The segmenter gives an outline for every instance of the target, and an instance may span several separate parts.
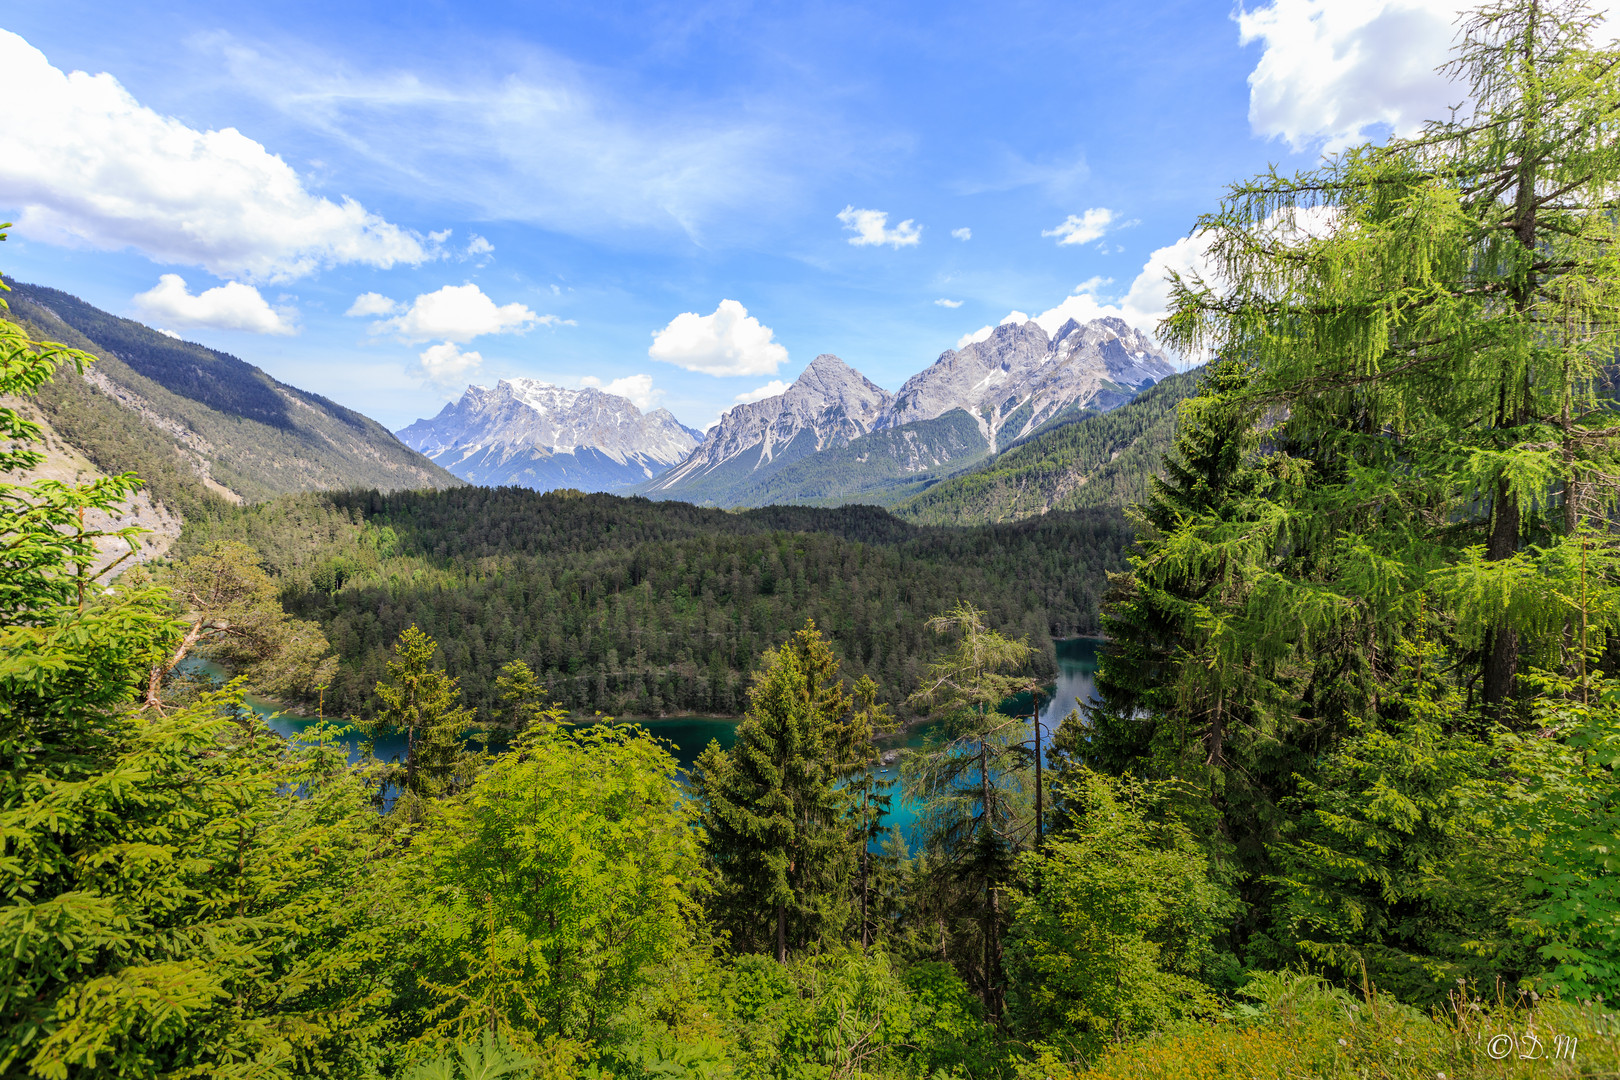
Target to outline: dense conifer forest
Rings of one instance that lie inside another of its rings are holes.
[[[873,507],[774,507],[738,513],[605,495],[470,488],[434,493],[305,495],[193,519],[176,550],[181,558],[228,538],[246,540],[276,576],[288,611],[320,624],[342,662],[324,697],[333,712],[370,716],[374,688],[399,633],[414,623],[435,637],[469,704],[486,720],[497,707],[495,676],[508,660],[524,660],[539,676],[554,700],[570,710],[639,716],[740,713],[757,657],[811,617],[826,631],[849,674],[877,679],[884,700],[904,713],[934,645],[924,623],[960,597],[981,597],[994,626],[1040,644],[1036,676],[1051,674],[1050,638],[1094,632],[1107,574],[1120,571],[1133,533],[1116,509],[1056,514],[1013,525],[966,529],[917,528]]]
[[[1240,182],[1197,226],[1218,272],[1176,279],[1162,336],[1182,352],[1213,354],[1131,519],[1136,538],[1115,575],[1126,526],[1100,510],[973,529],[919,528],[872,509],[777,508],[740,514],[625,499],[498,490],[303,495],[202,517],[163,565],[104,566],[87,511],[115,511],[141,478],[0,484],[0,1077],[712,1080],[1086,1080],[1598,1077],[1620,1072],[1620,699],[1614,642],[1620,618],[1620,415],[1609,389],[1620,302],[1620,51],[1592,47],[1593,20],[1579,4],[1499,0],[1469,17],[1455,56],[1480,111],[1332,158],[1312,174]],[[0,318],[0,477],[38,465],[41,429],[12,404],[95,359]],[[1049,727],[999,710],[1049,664],[1045,642],[1096,617],[1107,634],[1095,703]],[[733,745],[711,744],[687,770],[634,723],[575,723],[580,706],[667,707],[683,697],[741,711]],[[296,696],[325,685],[355,715],[284,739],[243,703],[245,692]],[[907,713],[931,721],[894,770],[872,738]],[[223,688],[187,674],[196,656],[230,668]],[[915,812],[906,834],[882,826],[897,797]]]

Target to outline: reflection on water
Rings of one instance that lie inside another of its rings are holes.
[[[1056,641],[1058,671],[1055,685],[1042,695],[1043,740],[1048,740],[1064,717],[1079,705],[1095,699],[1094,677],[1099,640],[1081,638]],[[689,770],[712,739],[728,749],[736,740],[736,720],[724,718],[691,716],[639,721],[640,726],[667,742],[682,771]],[[318,720],[313,717],[278,711],[279,704],[248,696],[244,704],[266,719],[270,728],[293,740]],[[917,821],[916,807],[905,800],[898,785],[890,791],[895,796],[884,824],[898,827],[904,837],[911,837]],[[930,727],[926,725],[878,742],[883,751],[911,749],[923,746]],[[376,756],[385,761],[405,754],[405,739],[401,733],[379,734],[375,742]],[[207,660],[188,660],[182,663],[186,669],[221,680],[226,672]],[[1028,693],[1003,704],[1004,713],[1029,716],[1031,702]],[[359,760],[361,736],[352,730],[338,740],[346,746],[351,763]],[[898,762],[887,764],[881,778],[899,780]]]

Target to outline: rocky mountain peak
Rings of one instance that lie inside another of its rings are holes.
[[[724,467],[751,471],[844,443],[870,432],[893,397],[834,354],[818,355],[783,394],[735,406],[725,413],[688,460],[653,483],[649,490],[663,490],[698,481]]]
[[[1115,316],[1081,323],[1071,318],[1051,337],[1034,320],[1001,324],[985,339],[942,354],[934,363],[907,381],[877,424],[882,429],[932,419],[959,408],[973,416],[992,451],[1001,442],[1004,427],[1012,437],[1020,437],[1066,411],[1090,407],[1111,407],[1173,372],[1162,352],[1144,335]]]
[[[881,408],[892,396],[834,354],[819,354],[806,368],[783,396],[792,405],[829,406],[840,405],[862,414]]]
[[[421,451],[457,475],[483,483],[507,482],[544,489],[557,486],[582,486],[607,491],[651,478],[682,459],[698,444],[699,436],[662,408],[645,415],[631,400],[593,387],[572,389],[525,377],[499,381],[494,388],[474,385],[431,420],[420,420],[396,433],[402,442]]]

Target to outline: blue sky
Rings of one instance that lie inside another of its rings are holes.
[[[1240,9],[1221,2],[814,4],[125,4],[13,0],[0,16],[0,80],[12,143],[0,158],[0,219],[17,221],[0,268],[231,353],[397,427],[435,412],[467,384],[518,375],[616,389],[702,428],[738,399],[791,381],[816,354],[832,351],[890,390],[968,336],[1012,313],[1117,311],[1149,330],[1162,304],[1162,268],[1199,265],[1188,231],[1228,184],[1274,163],[1296,169],[1349,140],[1407,128],[1456,95],[1433,75],[1452,31],[1453,0],[1277,0]]]

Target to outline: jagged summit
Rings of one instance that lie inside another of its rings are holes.
[[[872,430],[877,419],[893,398],[837,356],[821,353],[783,394],[732,407],[685,462],[643,488],[651,492],[675,491],[712,476],[719,470],[752,472],[761,468],[776,466],[835,445],[841,445]]]
[[[475,385],[431,419],[420,420],[396,433],[401,440],[464,479],[483,484],[511,484],[545,490],[564,486],[603,491],[625,487],[657,476],[696,447],[700,434],[683,426],[664,408],[645,414],[629,399],[594,388],[569,389],[531,378],[500,380],[494,388]]]
[[[1070,319],[1051,337],[1034,320],[1000,325],[987,339],[947,352],[904,384],[877,424],[881,429],[933,419],[959,408],[974,418],[992,451],[1004,442],[1024,436],[1065,411],[1087,408],[1113,408],[1175,371],[1164,354],[1147,337],[1116,317],[1107,317],[1083,323]]]
[[[880,497],[883,489],[923,483],[958,471],[1045,425],[1087,409],[1108,410],[1175,372],[1164,355],[1147,337],[1116,317],[1082,323],[1071,319],[1051,335],[1034,320],[999,325],[985,340],[946,352],[890,395],[833,354],[819,355],[783,394],[730,409],[683,463],[636,489],[649,495],[733,505]]]

